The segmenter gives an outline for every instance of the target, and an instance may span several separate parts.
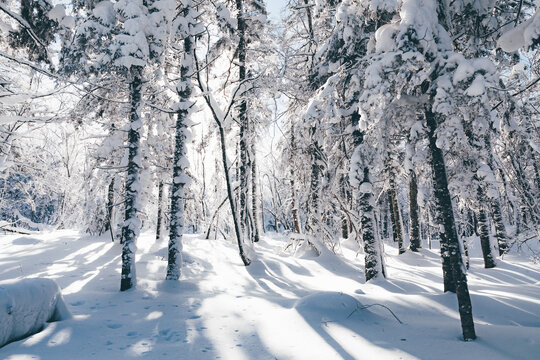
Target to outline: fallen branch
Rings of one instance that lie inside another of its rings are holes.
[[[367,309],[373,306],[380,306],[388,310],[393,316],[400,324],[404,324],[403,323],[395,314],[391,309],[384,305],[376,303],[374,304],[366,305],[362,305],[359,303],[357,303],[357,308],[354,310],[348,315],[347,319],[351,317],[356,311],[361,310]]]

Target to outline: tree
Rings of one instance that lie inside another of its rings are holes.
[[[469,64],[463,56],[457,56],[452,53],[452,45],[445,27],[451,19],[447,17],[447,10],[442,2],[424,1],[421,9],[417,1],[407,0],[402,3],[400,13],[400,21],[379,27],[376,40],[373,45],[374,51],[369,60],[370,64],[365,71],[367,76],[361,103],[363,117],[361,121],[370,121],[375,127],[377,119],[386,119],[393,103],[402,108],[408,108],[425,121],[438,224],[441,228],[440,235],[445,291],[455,291],[457,295],[464,340],[471,340],[476,337],[472,317],[472,311],[465,272],[454,217],[452,201],[448,187],[448,178],[442,149],[446,148],[449,131],[459,124],[459,112],[453,112],[455,104],[452,91],[452,75],[456,84],[460,81],[457,69],[459,65],[482,68],[483,63]],[[407,131],[411,130],[416,121],[400,123]],[[473,102],[477,99],[470,92]],[[395,98],[402,100],[396,104]],[[465,79],[471,79],[469,74]],[[479,74],[473,71],[472,75]]]
[[[180,11],[181,20],[178,24],[178,38],[183,39],[182,59],[180,67],[180,79],[176,87],[179,101],[176,105],[177,112],[175,129],[176,133],[173,166],[173,172],[171,192],[171,219],[169,235],[168,253],[167,280],[178,280],[182,263],[181,251],[182,247],[181,239],[183,234],[184,220],[184,188],[189,182],[189,176],[185,173],[189,163],[185,156],[186,150],[187,126],[190,122],[190,117],[194,104],[191,100],[193,89],[192,79],[195,69],[194,65],[193,50],[194,40],[193,35],[198,32],[197,14],[194,10],[194,3],[190,0],[182,0]]]
[[[156,0],[147,2],[122,0],[117,2],[104,1],[97,3],[77,3],[83,16],[77,28],[77,35],[72,46],[66,50],[63,58],[65,71],[87,75],[94,74],[98,75],[107,74],[117,77],[127,84],[129,104],[129,124],[127,128],[127,157],[124,200],[125,212],[122,230],[122,270],[120,291],[131,289],[136,284],[135,265],[135,244],[141,225],[138,216],[141,211],[139,200],[140,183],[139,172],[141,168],[140,139],[143,126],[141,112],[143,104],[143,87],[145,80],[145,69],[150,65],[161,62],[163,50],[163,37],[169,34],[166,30],[167,20],[171,14],[170,2]]]

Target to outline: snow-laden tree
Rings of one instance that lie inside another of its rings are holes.
[[[284,30],[282,34],[283,80],[280,88],[282,93],[288,100],[287,118],[290,122],[287,126],[286,138],[283,142],[282,146],[288,159],[286,171],[289,182],[290,212],[286,218],[291,218],[296,232],[305,232],[309,235],[327,237],[322,220],[328,200],[323,189],[327,172],[328,159],[324,146],[326,127],[315,118],[307,118],[303,116],[311,98],[333,70],[323,64],[319,65],[315,58],[318,50],[330,35],[334,20],[336,1],[324,1],[290,0],[287,7],[287,15],[283,22]]]
[[[243,263],[247,265],[252,262],[244,249],[246,245],[256,241],[258,237],[257,190],[256,154],[257,150],[256,135],[258,127],[264,125],[256,124],[267,112],[264,97],[260,96],[274,79],[269,74],[269,65],[273,53],[271,37],[264,3],[260,1],[204,2],[205,10],[202,20],[206,32],[197,39],[198,58],[197,67],[197,83],[206,104],[206,108],[217,126],[209,129],[218,131],[222,169],[225,180],[229,205],[233,221],[233,228]],[[208,220],[213,221],[215,216]]]
[[[126,84],[129,106],[128,115],[129,123],[123,130],[127,132],[127,155],[124,202],[125,212],[122,230],[122,267],[121,290],[127,290],[135,285],[135,243],[141,227],[139,216],[141,212],[139,196],[141,189],[139,174],[141,167],[140,139],[143,127],[142,114],[144,84],[152,73],[152,66],[161,62],[169,27],[170,18],[174,16],[175,2],[166,0],[146,1],[121,1],[116,2],[104,1],[98,3],[90,2],[82,2],[75,4],[82,20],[77,27],[74,41],[63,56],[65,70],[86,76],[96,74],[88,80],[98,82],[100,76],[113,76]]]
[[[70,127],[63,124],[69,101],[64,92],[66,85],[58,81],[53,64],[55,39],[61,40],[67,30],[61,23],[66,18],[63,5],[54,6],[50,1],[1,1],[0,6],[0,175],[2,184],[1,207],[4,220],[12,221],[23,227],[38,228],[44,225],[69,226],[76,215],[77,194],[69,182],[79,175],[74,170],[72,150],[78,146],[73,141],[77,136]],[[52,168],[59,172],[57,178],[51,177]]]
[[[451,40],[445,27],[451,20],[447,15],[445,3],[433,1],[406,0],[401,3],[398,21],[379,27],[376,33],[373,51],[366,73],[364,88],[360,103],[361,127],[380,127],[397,100],[400,107],[409,108],[423,120],[429,145],[428,146],[441,245],[445,291],[456,291],[458,300],[464,339],[471,340],[476,337],[472,317],[472,311],[467,282],[449,187],[444,150],[457,139],[451,137],[471,123],[462,110],[468,105],[483,101],[489,81],[484,75],[493,67],[489,61],[482,59],[467,60],[463,55],[453,52]],[[403,130],[412,129],[416,123],[414,119],[399,119]],[[393,113],[394,120],[398,114]]]
[[[318,72],[325,80],[313,98],[304,117],[308,123],[318,122],[318,131],[329,139],[323,142],[328,159],[325,193],[329,194],[322,201],[333,202],[338,199],[340,211],[350,217],[357,209],[360,213],[360,235],[365,251],[366,279],[368,280],[384,274],[381,247],[375,221],[375,205],[373,178],[377,178],[384,172],[387,155],[391,149],[389,144],[391,134],[399,131],[399,127],[387,126],[384,132],[370,131],[365,127],[360,127],[358,107],[363,85],[365,66],[364,59],[368,52],[368,44],[376,29],[376,25],[389,21],[396,10],[397,4],[393,7],[372,8],[350,1],[344,1],[337,7],[335,17],[336,27],[315,56]],[[353,221],[342,221],[342,229],[351,225],[356,229]],[[323,202],[326,219],[331,208]],[[347,194],[349,181],[353,191],[354,197]],[[339,164],[338,171],[331,171],[335,163]],[[378,145],[378,141],[384,141],[389,147]],[[349,205],[352,198],[357,202],[353,206]],[[329,232],[338,231],[335,227]]]
[[[180,72],[180,78],[176,86],[179,101],[175,106],[176,111],[175,140],[174,157],[172,165],[173,169],[171,191],[170,223],[168,253],[167,280],[176,280],[180,277],[182,261],[181,252],[182,246],[181,241],[184,229],[184,200],[185,194],[184,187],[189,183],[190,179],[186,173],[189,163],[186,157],[186,144],[189,134],[187,127],[192,121],[190,116],[193,112],[194,103],[191,98],[194,88],[193,78],[195,69],[194,58],[194,49],[195,41],[194,37],[203,31],[201,24],[196,20],[199,15],[195,9],[195,4],[190,0],[182,0],[180,4],[178,21],[172,27],[177,27],[176,34],[177,39],[182,42],[183,48],[177,47],[177,51],[181,51]]]

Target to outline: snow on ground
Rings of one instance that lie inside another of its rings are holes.
[[[61,294],[61,290],[58,285],[54,280],[45,278],[27,278],[7,284],[0,285],[0,347],[10,342],[15,341],[41,331],[47,322],[66,320],[71,318]]]
[[[355,252],[344,247],[342,257],[323,250],[320,257],[293,257],[282,253],[286,239],[265,237],[256,247],[257,260],[247,268],[242,265],[234,244],[223,240],[204,240],[197,236],[185,236],[183,277],[181,282],[164,281],[166,266],[166,242],[155,243],[152,234],[145,234],[139,239],[137,258],[138,289],[120,294],[120,246],[105,238],[82,237],[72,230],[30,235],[0,235],[0,284],[9,280],[30,277],[50,277],[60,285],[73,319],[48,324],[42,332],[0,348],[0,359],[18,360],[43,359],[266,359],[537,359],[540,352],[540,267],[523,257],[507,256],[495,269],[483,269],[480,256],[472,257],[469,282],[478,339],[473,342],[462,342],[455,294],[442,294],[441,265],[437,251],[424,249],[419,253],[407,253],[398,257],[396,248],[386,245],[389,280],[365,284],[362,256],[355,258]]]

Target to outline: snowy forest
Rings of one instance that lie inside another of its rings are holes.
[[[0,358],[5,359],[272,359],[538,359],[540,352],[540,61],[540,2],[519,0],[0,0]]]

